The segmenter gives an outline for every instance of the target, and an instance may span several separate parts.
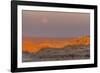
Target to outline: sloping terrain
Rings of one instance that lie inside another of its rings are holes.
[[[53,49],[56,48],[61,49],[66,46],[80,45],[89,45],[90,43],[90,38],[87,36],[81,36],[83,37],[71,38],[59,38],[61,39],[53,38],[23,38],[23,46],[22,44],[23,48],[23,52],[37,53],[39,51],[44,48],[49,48]]]
[[[78,46],[74,45],[76,46],[72,45],[74,46],[68,46],[66,47],[65,45],[65,47],[61,49],[53,48],[54,49],[48,48],[44,48],[38,52],[36,53],[23,52],[23,56],[22,59],[23,57],[23,62],[27,62],[42,61],[54,61],[58,60],[56,61],[61,60],[70,60],[85,59],[89,59],[90,57],[90,50],[89,45],[85,46],[87,45],[76,45]]]
[[[49,61],[68,60],[84,59],[89,59],[90,57],[90,38],[88,36],[82,36],[84,37],[70,38],[65,39],[67,38],[61,39],[53,39],[49,38],[48,40],[48,38],[42,39],[44,38],[40,39],[37,38],[33,39],[35,38],[30,39],[28,38],[24,40],[23,41],[23,46],[22,61],[25,62],[29,62],[44,61]]]

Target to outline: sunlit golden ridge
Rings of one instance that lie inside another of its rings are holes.
[[[54,49],[52,48],[61,49],[65,46],[74,45],[89,45],[90,43],[90,37],[88,36],[80,36],[82,37],[72,38],[68,38],[64,39],[66,38],[62,39],[53,39],[49,38],[51,39],[47,38],[25,38],[27,37],[23,38],[23,42],[22,47],[23,45],[23,52],[28,52],[35,53],[39,51],[44,48],[49,48]]]

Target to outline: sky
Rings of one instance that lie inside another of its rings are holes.
[[[56,38],[54,37],[59,38],[75,37],[87,35],[90,35],[90,14],[88,13],[83,13],[67,12],[57,12],[51,11],[53,12],[43,11],[37,11],[27,10],[23,10],[22,13],[22,25],[23,37],[41,37]]]

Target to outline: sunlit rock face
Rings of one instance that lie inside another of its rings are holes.
[[[89,45],[90,44],[90,40],[89,36],[80,36],[82,37],[72,38],[33,38],[35,37],[31,38],[24,38],[23,41],[23,52],[26,52],[35,53],[39,51],[44,48],[48,48],[55,49],[56,48],[57,49],[61,49],[65,47],[66,46],[80,45]]]
[[[80,36],[82,37],[70,38],[34,38],[36,37],[30,38],[24,38],[23,41],[23,45],[22,60],[24,62],[29,62],[44,61],[54,61],[58,60],[56,61],[63,60],[74,60],[85,59],[89,59],[90,57],[90,37],[88,36]]]

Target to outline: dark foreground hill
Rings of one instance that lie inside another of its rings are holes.
[[[51,61],[66,60],[76,60],[85,59],[89,59],[90,57],[90,45],[74,45],[72,46],[66,46],[61,49],[59,49],[53,48],[55,49],[47,48],[43,48],[39,51],[36,53],[23,52],[22,55],[22,61],[25,62],[29,62],[44,61]]]

